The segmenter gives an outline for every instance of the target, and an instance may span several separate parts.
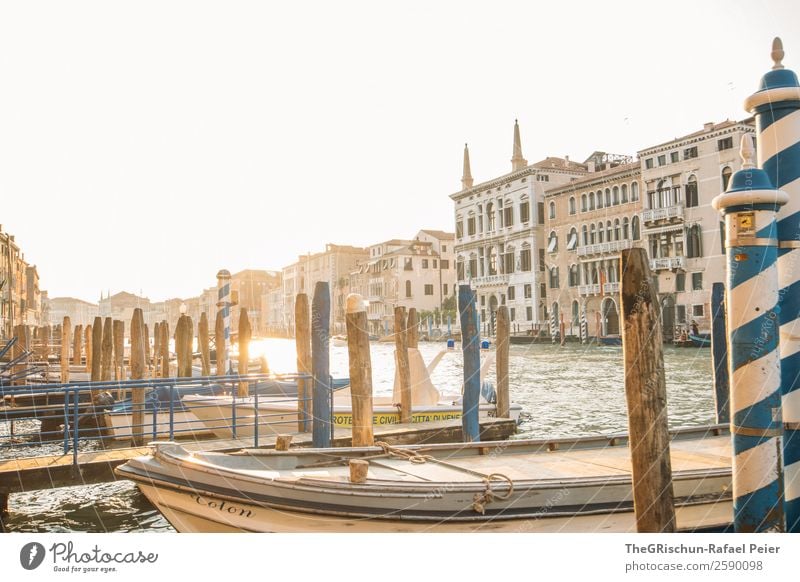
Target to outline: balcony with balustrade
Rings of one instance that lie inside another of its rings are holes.
[[[509,281],[509,274],[495,274],[479,277],[475,277],[469,280],[469,282],[473,288],[487,287],[492,286],[507,285]]]
[[[579,295],[581,296],[598,295],[600,292],[600,284],[590,284],[588,285],[581,285],[578,287]]]
[[[619,240],[581,246],[577,248],[577,253],[579,257],[597,255],[617,253],[624,249],[628,249],[632,248],[632,241],[626,239],[622,240]]]
[[[650,260],[650,268],[654,271],[665,270],[684,269],[686,264],[686,260],[685,256],[675,256],[673,257],[669,257],[655,258]]]

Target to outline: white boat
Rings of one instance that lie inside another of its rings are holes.
[[[253,437],[257,420],[260,435],[277,434],[298,431],[298,404],[295,398],[269,398],[259,397],[257,407],[255,397],[235,398],[231,396],[201,396],[185,395],[181,402],[219,438],[233,438],[232,419],[236,417],[236,437]],[[458,419],[462,416],[461,394],[442,394],[432,385],[430,374],[446,352],[442,352],[426,367],[418,349],[409,348],[409,359],[411,378],[412,422],[427,422]],[[399,379],[396,377],[393,396],[373,396],[373,425],[400,424],[399,404],[400,400]],[[335,392],[332,411],[333,424],[337,427],[352,427],[352,404],[349,387]],[[479,407],[479,417],[496,417],[496,406],[482,397]],[[512,402],[508,416],[519,423],[522,407]],[[481,369],[482,382],[491,361],[491,355],[484,362]]]
[[[619,436],[612,438],[563,439],[554,441],[511,441],[459,444],[323,449],[298,449],[282,452],[260,449],[244,450],[234,453],[190,453],[175,443],[157,443],[153,455],[136,458],[115,469],[119,477],[131,479],[179,532],[501,532],[547,531],[610,532],[635,531],[630,470],[630,451]],[[730,437],[722,427],[675,431],[671,447],[677,525],[680,530],[715,531],[729,527],[733,516],[731,498]],[[349,465],[354,458],[369,463],[365,481],[351,482]]]

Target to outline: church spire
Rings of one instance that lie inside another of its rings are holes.
[[[463,161],[462,189],[468,189],[473,187],[473,179],[471,173],[469,154],[468,146],[465,142]]]
[[[512,164],[512,171],[516,171],[526,167],[528,161],[524,159],[522,155],[521,141],[518,120],[515,119],[514,134],[513,156],[511,160]]]

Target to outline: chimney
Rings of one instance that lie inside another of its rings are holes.
[[[593,160],[589,160],[587,163],[587,167],[589,172],[591,173],[595,172],[595,161]]]
[[[714,125],[714,123],[712,122],[706,122],[708,123],[704,123],[704,130],[706,131],[710,131],[713,129]]]

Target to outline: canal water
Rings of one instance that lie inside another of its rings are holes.
[[[511,345],[510,366],[511,399],[523,406],[523,419],[518,437],[565,437],[605,434],[627,430],[626,407],[623,382],[622,350],[618,347],[599,347],[568,344],[564,346],[543,345]],[[23,532],[112,532],[173,531],[171,527],[130,482],[114,483],[39,491],[11,496],[7,530]],[[709,424],[714,420],[711,355],[709,349],[665,347],[665,369],[667,382],[669,420],[672,427]],[[377,394],[391,394],[394,370],[393,344],[372,343],[373,388]],[[265,353],[274,372],[292,372],[295,368],[295,355],[292,340],[260,340],[251,347],[251,354]],[[434,385],[447,392],[459,391],[462,374],[462,359],[459,349],[446,354],[432,375]],[[333,377],[347,376],[347,347],[335,345],[331,347],[331,370]],[[444,348],[444,344],[422,342],[419,349],[427,363]],[[495,379],[493,365],[487,378]],[[9,449],[0,449],[0,454],[7,455]]]

